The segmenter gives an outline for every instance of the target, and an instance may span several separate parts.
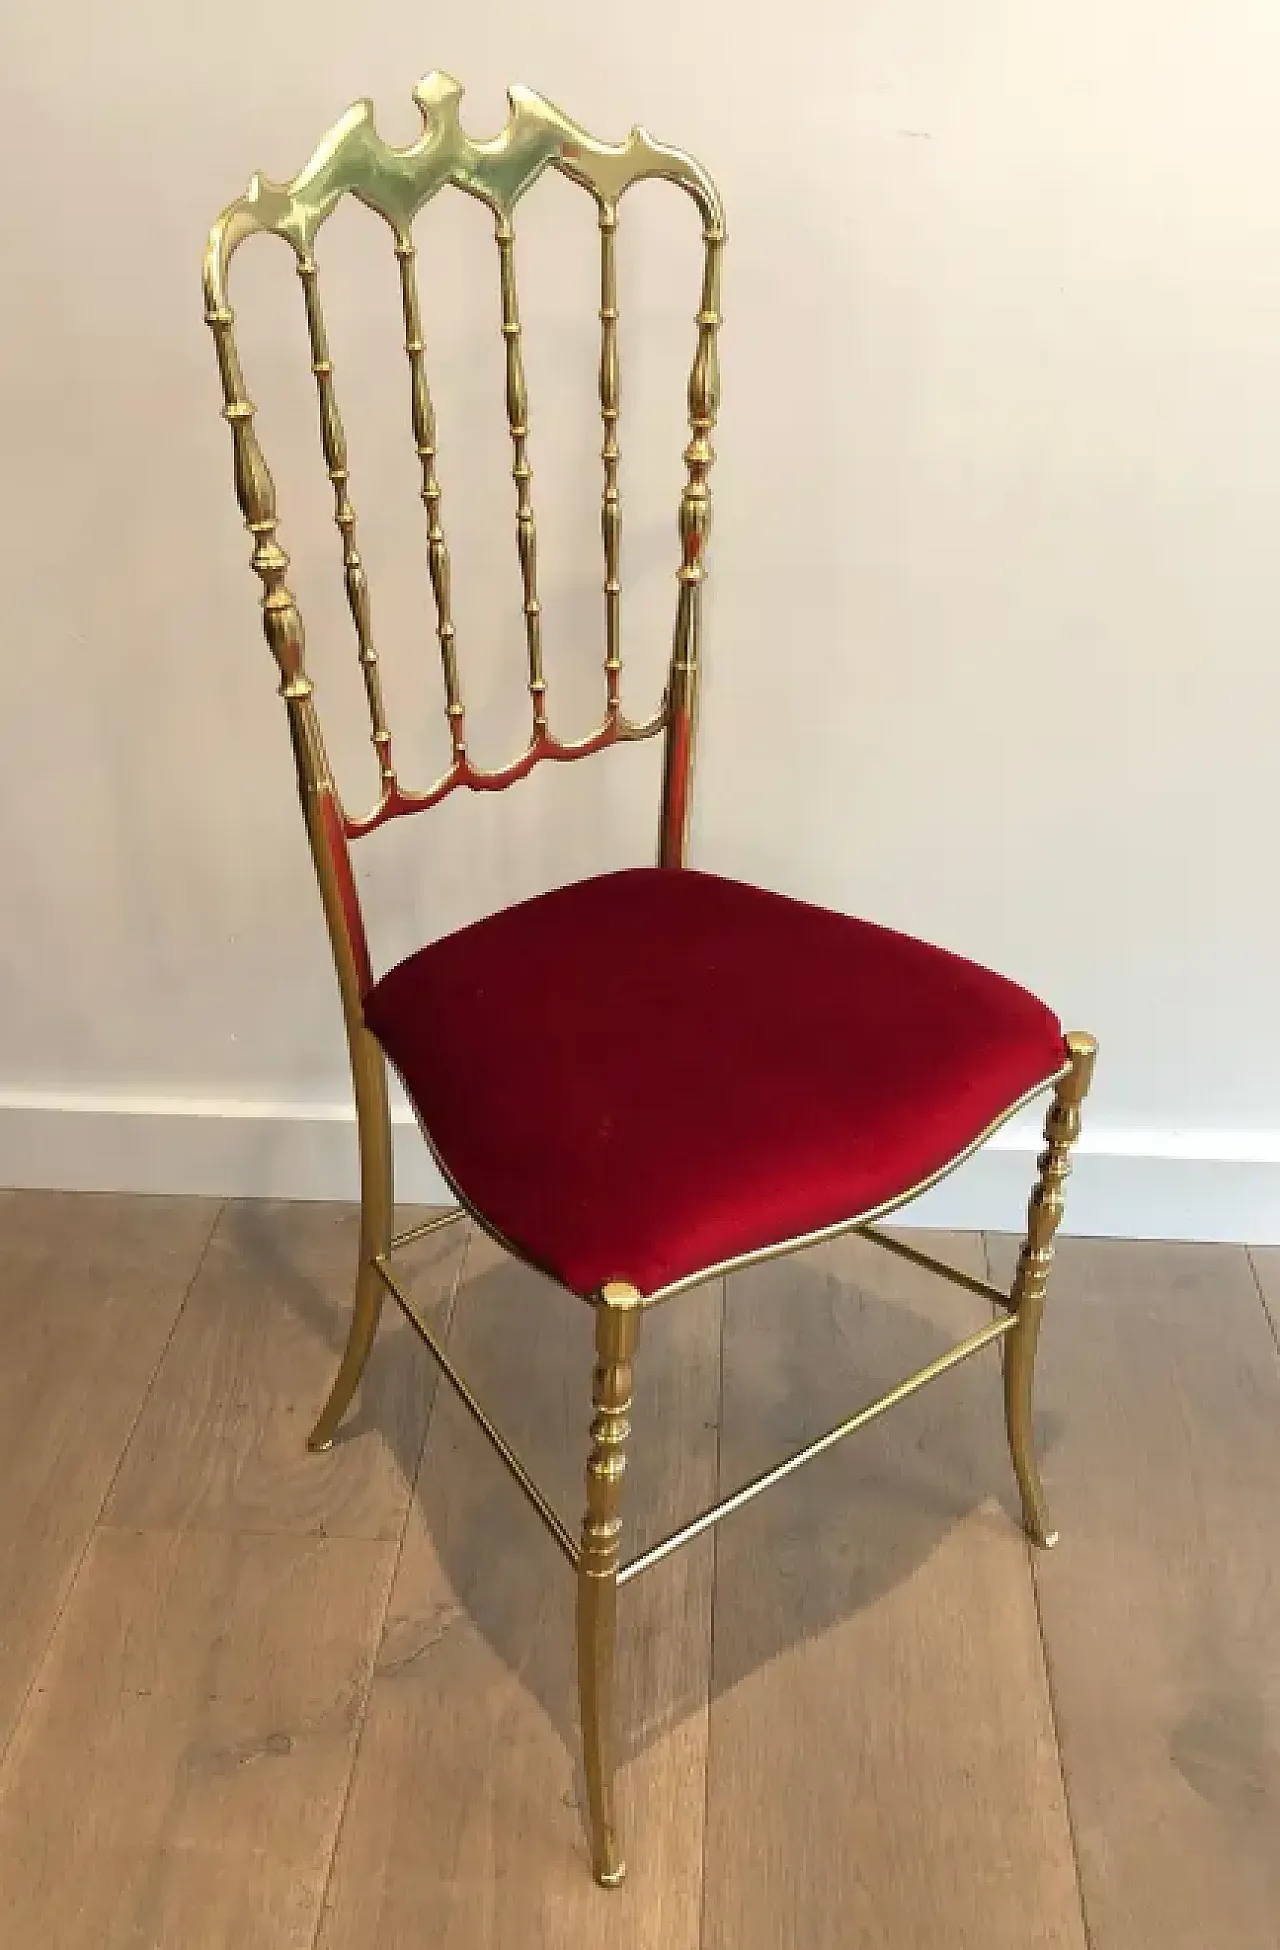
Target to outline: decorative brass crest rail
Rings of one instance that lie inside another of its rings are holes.
[[[347,839],[363,835],[388,819],[433,805],[459,786],[495,791],[523,778],[540,759],[569,760],[665,729],[667,736],[661,852],[668,864],[683,855],[699,663],[700,605],[710,514],[709,475],[719,387],[716,345],[723,215],[717,191],[695,160],[636,128],[621,145],[598,142],[531,89],[512,87],[508,125],[492,140],[475,141],[460,127],[461,86],[447,75],[432,73],[413,90],[425,124],[419,141],[400,149],[387,144],[376,131],[370,102],[356,103],[323,139],[301,171],[285,184],[258,175],[212,227],[205,262],[206,316],[215,336],[227,417],[233,436],[237,493],[253,546],[252,564],[262,583],[265,633],[281,672],[281,693],[298,707],[312,696],[300,610],[287,582],[288,558],[278,541],[275,486],[257,437],[239,360],[228,293],[229,260],[245,239],[262,232],[283,238],[295,252],[305,303],[324,460],[334,492],[334,513],[380,778],[379,797],[369,812],[341,817]],[[530,743],[509,765],[487,771],[469,758],[438,467],[436,418],[429,385],[412,225],[423,206],[449,185],[480,199],[494,212],[499,259],[502,334],[532,716]],[[516,275],[514,209],[548,167],[588,189],[597,204],[600,238],[600,410],[603,427],[601,524],[604,558],[605,716],[584,739],[562,742],[548,727],[527,405]],[[351,496],[347,444],[321,302],[314,240],[344,196],[356,197],[391,226],[399,272],[412,421],[427,527],[427,551],[451,745],[449,769],[427,790],[407,790],[397,776],[374,639],[371,603]],[[692,197],[703,220],[704,260],[697,343],[688,388],[690,431],[680,515],[679,591],[669,683],[662,707],[650,720],[633,723],[620,708],[621,620],[620,381],[616,247],[619,199],[637,181],[658,177],[676,183]],[[307,704],[303,756],[324,763],[313,706]]]

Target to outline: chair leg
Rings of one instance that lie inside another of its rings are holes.
[[[603,1887],[617,1886],[626,1874],[618,1840],[614,1795],[614,1687],[617,1575],[620,1560],[621,1504],[631,1401],[633,1362],[640,1320],[639,1297],[631,1287],[613,1283],[604,1288],[596,1305],[596,1345],[590,1451],[586,1474],[587,1502],[577,1580],[577,1642],[580,1710],[587,1795],[588,1826],[594,1876]]]
[[[352,1043],[361,1174],[361,1224],[353,1316],[343,1357],[328,1399],[307,1443],[311,1451],[327,1450],[362,1377],[379,1322],[385,1289],[374,1265],[375,1258],[389,1250],[394,1212],[391,1133],[385,1062],[372,1036],[361,1028],[359,1043]]]
[[[1071,1169],[1070,1152],[1081,1130],[1081,1105],[1091,1083],[1096,1053],[1094,1038],[1072,1031],[1066,1039],[1072,1067],[1058,1084],[1045,1124],[1045,1148],[1038,1161],[1039,1177],[1030,1199],[1027,1235],[1021,1249],[1010,1300],[1017,1322],[1003,1342],[1005,1402],[1008,1437],[1027,1529],[1037,1545],[1048,1549],[1057,1542],[1057,1532],[1050,1527],[1034,1444],[1032,1424],[1034,1367],[1049,1275],[1054,1255],[1054,1238],[1064,1212],[1064,1186]]]

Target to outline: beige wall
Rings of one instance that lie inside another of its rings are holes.
[[[742,5],[349,6],[321,0],[114,8],[8,9],[0,54],[4,158],[0,661],[0,1174],[82,1181],[327,1186],[289,1134],[305,1107],[342,1102],[342,1047],[267,656],[258,633],[197,281],[204,228],[255,165],[284,176],[355,93],[371,93],[389,137],[413,134],[409,84],[433,64],[468,82],[468,126],[493,131],[507,77],[524,78],[603,134],[637,119],[698,151],[721,181],[729,213],[722,425],[696,859],[923,933],[1014,973],[1102,1037],[1089,1210],[1109,1226],[1124,1170],[1141,1176],[1147,1230],[1280,1226],[1280,1039],[1275,1032],[1280,584],[1280,143],[1274,105],[1280,19],[1263,3],[1133,0]],[[492,255],[483,211],[455,198],[420,224],[463,657],[478,750],[499,759],[520,736],[518,618]],[[574,726],[588,723],[598,660],[592,212],[557,182],[523,209],[532,417],[552,681]],[[409,824],[370,864],[384,956],[532,888],[651,851],[653,752],[610,758]],[[389,251],[374,218],[334,223],[332,321],[380,636],[404,751],[430,770],[441,726]],[[683,204],[645,195],[625,257],[627,651],[642,695],[655,696],[670,608],[682,401],[696,244]],[[287,254],[268,244],[238,261],[247,356],[325,704],[347,706],[346,776],[369,779]],[[207,1165],[191,1131],[212,1100],[235,1100],[245,1129]]]

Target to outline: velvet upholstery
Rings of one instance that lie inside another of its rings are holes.
[[[366,997],[366,1020],[403,1079],[438,1156],[460,1193],[523,1255],[584,1296],[615,1278],[647,1294],[719,1261],[869,1212],[944,1166],[1065,1060],[1061,1028],[1053,1013],[1023,989],[978,965],[896,932],[707,873],[649,868],[596,877],[512,907],[425,947],[389,971]]]

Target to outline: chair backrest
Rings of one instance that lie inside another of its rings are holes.
[[[357,102],[327,134],[297,177],[282,185],[258,175],[212,227],[204,264],[205,317],[213,332],[233,445],[236,489],[261,584],[264,631],[280,670],[306,818],[349,1020],[372,978],[348,844],[391,819],[433,806],[458,787],[497,791],[524,777],[541,760],[571,761],[621,741],[666,733],[658,858],[668,867],[684,864],[699,671],[700,602],[709,524],[709,474],[718,397],[719,274],[725,227],[718,192],[696,161],[636,128],[621,145],[597,142],[536,93],[513,86],[508,124],[494,140],[473,142],[460,127],[460,84],[434,72],[413,90],[425,124],[422,138],[404,149],[387,145],[375,130],[371,103]],[[412,225],[422,207],[449,184],[488,204],[496,220],[506,387],[532,716],[530,742],[508,766],[481,770],[469,758],[437,461],[435,417],[428,378]],[[408,789],[397,776],[371,624],[370,601],[350,494],[347,447],[322,308],[314,244],[320,227],[347,195],[384,217],[394,236],[409,370],[412,428],[419,464],[451,753],[446,772],[427,789]],[[549,728],[513,222],[515,204],[549,167],[591,192],[597,206],[600,237],[599,407],[603,428],[602,510],[605,703],[603,722],[586,738],[561,742]],[[688,389],[690,435],[679,515],[678,595],[669,678],[660,710],[644,723],[628,720],[621,708],[618,300],[615,249],[619,199],[634,182],[662,177],[686,190],[701,212],[704,254],[696,343]],[[289,559],[278,542],[275,488],[254,428],[254,408],[246,393],[228,298],[228,263],[239,245],[257,232],[283,237],[293,248],[302,289],[319,407],[319,424],[379,772],[378,796],[371,809],[352,815],[341,801],[328,763],[306,662],[302,618],[286,579]]]

